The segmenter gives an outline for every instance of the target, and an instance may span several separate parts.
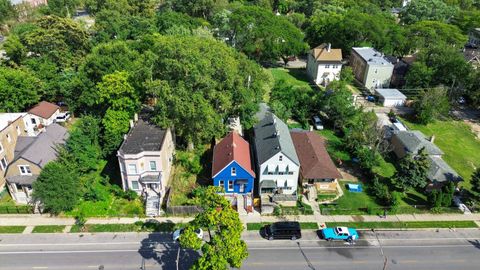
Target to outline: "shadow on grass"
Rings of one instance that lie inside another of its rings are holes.
[[[109,181],[110,184],[114,184],[120,186],[118,187],[122,187],[122,182],[120,173],[120,169],[118,164],[118,160],[116,156],[112,155],[107,158],[107,163],[103,169],[101,173],[101,176],[106,177],[108,177]]]

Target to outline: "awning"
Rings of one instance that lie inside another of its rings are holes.
[[[8,183],[13,183],[23,185],[32,185],[32,184],[38,177],[38,175],[19,175],[15,176],[11,176],[6,179]]]
[[[274,180],[263,180],[260,184],[260,188],[262,189],[266,189],[277,188],[277,186]]]
[[[238,179],[237,181],[236,179],[236,184],[248,184],[248,180],[246,179]]]

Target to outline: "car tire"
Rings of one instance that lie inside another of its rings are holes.
[[[328,242],[332,241],[332,238],[326,238],[326,241],[330,241]]]

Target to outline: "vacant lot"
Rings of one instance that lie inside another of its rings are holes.
[[[404,121],[410,129],[419,130],[427,136],[435,135],[435,139],[434,143],[445,153],[443,159],[465,180],[461,184],[464,188],[471,189],[470,179],[474,169],[480,167],[480,142],[467,124],[459,121],[439,121],[426,125],[421,125],[406,121]]]

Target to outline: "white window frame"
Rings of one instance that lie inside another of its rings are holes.
[[[232,176],[236,176],[236,167],[231,167],[231,174]]]
[[[233,191],[234,189],[234,181],[232,180],[228,180],[228,191]],[[230,187],[231,184],[231,189]]]
[[[29,165],[18,165],[19,171],[21,175],[32,175],[32,173]]]
[[[330,68],[330,64],[326,64],[325,66],[325,70],[326,69]]]
[[[157,165],[156,161],[149,161],[149,167],[150,171],[157,171]],[[152,165],[152,164],[154,164],[153,168]]]
[[[12,141],[12,139],[9,133],[7,133],[6,136],[8,142],[11,143]]]
[[[17,125],[16,128],[17,135],[20,135],[21,133],[20,127]]]
[[[223,190],[224,192],[225,190],[225,181],[223,180],[219,180],[219,188],[220,186]]]
[[[136,164],[128,164],[127,167],[127,173],[130,175],[137,175],[138,173],[137,167]]]
[[[0,167],[3,171],[7,171],[6,170],[8,166],[8,162],[6,158],[6,156],[4,156],[4,157],[0,159]],[[5,165],[1,162],[3,161],[5,164]]]
[[[140,186],[139,181],[131,181],[131,184],[132,190],[140,190]],[[134,183],[136,183],[137,187],[138,188],[134,188]]]
[[[283,161],[283,155],[279,155],[279,161]]]

